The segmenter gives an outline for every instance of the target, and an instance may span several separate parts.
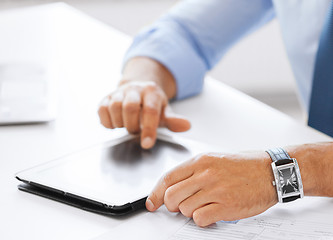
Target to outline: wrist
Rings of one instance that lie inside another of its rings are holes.
[[[304,190],[304,194],[308,196],[329,196],[330,194],[327,187],[329,180],[326,178],[333,174],[329,172],[333,169],[330,169],[325,163],[329,160],[327,156],[328,155],[327,148],[327,144],[307,144],[299,146],[286,148],[290,156],[297,159],[301,174],[303,183]]]
[[[127,62],[124,68],[122,80],[120,81],[119,85],[123,85],[132,81],[147,81],[156,83],[164,92],[169,99],[174,98],[176,94],[176,85],[174,77],[166,67],[157,61],[153,59],[146,57],[134,57]]]
[[[267,153],[263,153],[263,166],[265,170],[266,188],[266,192],[270,201],[270,205],[272,206],[276,204],[278,201],[277,193],[274,184],[273,186],[274,176],[271,165],[272,161],[270,157],[269,157]]]

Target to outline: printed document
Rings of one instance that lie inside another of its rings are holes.
[[[179,213],[171,213],[164,207],[153,213],[143,213],[127,220],[122,224],[116,227],[94,240],[117,239],[143,239],[148,240],[152,239],[179,240],[194,240],[198,239],[213,240],[221,239],[236,240],[284,240],[288,239],[299,240],[311,240],[315,239],[326,240],[333,239],[333,198],[305,197],[305,198],[286,204],[278,204],[260,215],[232,222],[226,222],[220,221],[205,228],[201,228],[196,225],[193,220],[185,217]]]
[[[215,240],[225,239],[234,240],[275,240],[298,239],[303,240],[326,239],[333,239],[333,223],[322,223],[318,224],[317,222],[293,220],[275,218],[273,217],[264,216],[260,217],[255,217],[242,220],[237,223],[219,222],[205,228],[199,228],[191,219],[173,235],[168,239],[173,240],[185,240],[190,239],[194,240],[198,239]]]

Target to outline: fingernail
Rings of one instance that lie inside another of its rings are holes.
[[[152,201],[148,198],[146,201],[146,207],[149,211],[153,211],[154,209],[154,205]]]
[[[153,141],[152,138],[148,137],[145,137],[142,142],[142,147],[145,148],[149,148],[153,145]]]

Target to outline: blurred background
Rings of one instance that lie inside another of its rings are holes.
[[[295,83],[283,44],[279,29],[278,21],[274,20],[255,33],[236,44],[213,70],[209,74],[216,79],[225,83],[287,114],[292,117],[297,121],[305,123],[305,115],[303,110],[299,103]],[[175,0],[66,0],[62,1],[111,26],[133,36],[144,26],[151,23],[162,14],[178,2]],[[57,2],[49,0],[0,0],[0,10],[37,5],[46,3]],[[244,74],[248,79],[243,79]]]

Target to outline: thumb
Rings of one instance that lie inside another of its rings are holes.
[[[183,132],[188,130],[191,128],[191,124],[189,120],[182,116],[174,113],[169,105],[168,105],[163,109],[161,121],[161,125],[166,127],[170,130],[174,132]]]

